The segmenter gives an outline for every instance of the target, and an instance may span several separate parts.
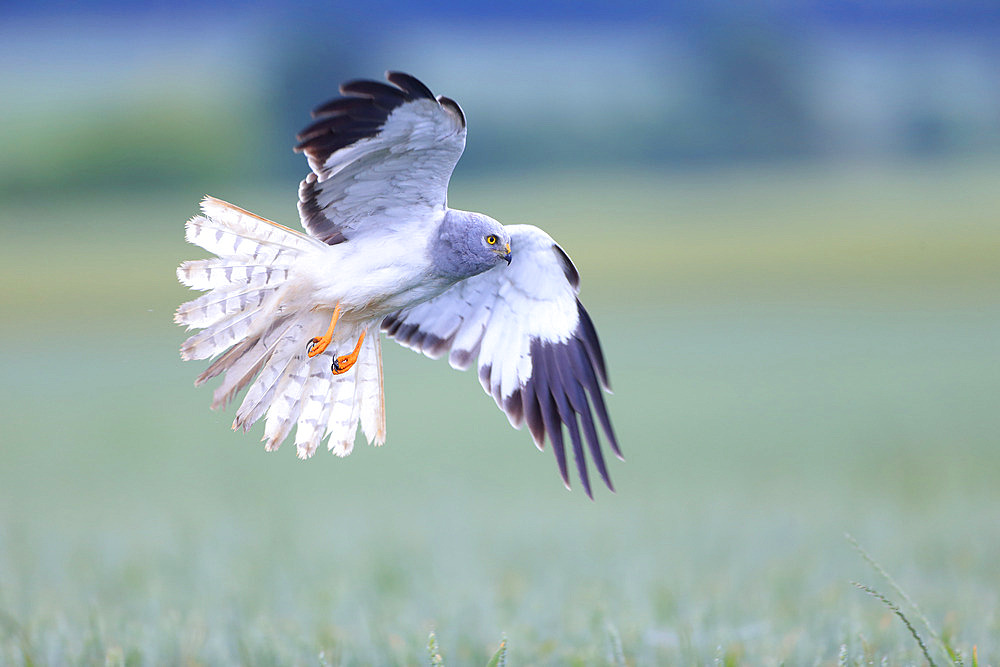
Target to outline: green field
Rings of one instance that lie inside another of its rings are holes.
[[[602,336],[615,393],[608,402],[627,461],[609,463],[617,493],[595,488],[595,501],[560,484],[552,454],[536,452],[527,433],[513,431],[470,373],[462,374],[391,344],[385,347],[389,442],[378,451],[360,444],[346,460],[324,454],[300,463],[289,444],[269,455],[259,446],[260,425],[247,436],[229,431],[233,411],[209,412],[210,389],[191,387],[203,364],[181,362],[176,351],[185,334],[171,322],[173,309],[189,295],[172,277],[178,261],[205,255],[182,241],[182,226],[203,193],[194,191],[6,202],[0,209],[0,279],[3,440],[0,449],[0,664],[426,664],[432,629],[446,664],[486,664],[505,636],[510,664],[919,664],[925,661],[915,637],[891,610],[850,583],[866,583],[900,605],[939,666],[951,662],[941,643],[961,651],[964,665],[1000,663],[1000,164],[957,163],[921,167],[780,168],[701,173],[534,174],[452,184],[452,204],[547,228],[573,256],[583,277],[583,295]],[[209,193],[294,225],[294,182],[265,190]],[[847,541],[854,536],[921,608],[916,612]]]

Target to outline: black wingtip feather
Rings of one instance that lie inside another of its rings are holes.
[[[435,99],[434,95],[428,87],[420,81],[411,75],[397,71],[388,71],[385,75],[386,79],[408,93],[414,98],[425,98],[433,100]]]
[[[412,76],[397,72],[391,72],[388,79],[393,85],[371,80],[353,80],[340,85],[340,92],[344,97],[329,100],[313,110],[312,115],[317,119],[297,135],[298,142],[294,151],[305,153],[318,164],[323,164],[333,153],[362,139],[376,135],[394,110],[405,103],[422,98],[434,99],[433,95],[426,86]]]
[[[614,490],[606,465],[596,428],[594,423],[591,406],[587,400],[587,387],[593,383],[593,379],[579,369],[579,357],[585,354],[579,341],[575,341],[569,344],[573,347],[570,358],[569,369],[561,365],[560,370],[563,375],[563,381],[573,409],[577,414],[585,436],[591,456],[604,482],[610,490]]]
[[[571,488],[569,478],[561,424],[555,402],[549,387],[546,373],[541,373],[536,378],[534,374],[529,384],[532,391],[536,394],[542,423],[542,430],[548,437],[554,453],[560,475],[567,489]]]
[[[558,470],[564,485],[567,489],[571,489],[571,485],[568,470],[568,464],[561,425],[557,416],[557,409],[554,398],[549,394],[544,397],[540,397],[543,402],[542,409],[543,418],[546,423],[546,428],[557,463]]]
[[[462,127],[466,127],[467,125],[464,112],[458,103],[450,98],[443,96],[438,96],[437,100],[443,107],[452,111],[457,116],[461,123]]]
[[[518,428],[524,423],[524,415],[522,393],[520,389],[516,389],[513,393],[503,399],[503,408],[513,425]]]
[[[396,329],[397,330],[401,322],[398,316],[398,313],[394,313],[384,317],[380,325],[380,330],[385,333],[391,338]]]
[[[593,498],[580,429],[575,412],[570,405],[566,389],[566,383],[561,381],[559,364],[554,354],[553,346],[544,346],[538,358],[544,368],[543,372],[550,378],[549,389],[557,407],[559,419],[567,429],[573,450],[574,458],[579,478],[587,495]]]
[[[439,358],[450,349],[454,340],[454,333],[447,338],[442,338],[428,333],[425,337],[422,350],[425,355],[435,359]]]
[[[603,388],[607,391],[612,391],[608,377],[604,357],[595,327],[589,315],[581,302],[577,298],[577,306],[580,330],[577,335],[584,343],[590,359],[599,376]]]
[[[579,273],[571,259],[568,255],[559,245],[555,244],[553,247],[559,259],[564,275],[574,290],[579,291],[580,279]]]
[[[396,100],[399,105],[412,98],[407,92],[397,87],[391,86],[381,82],[370,80],[354,80],[343,83],[339,88],[341,94],[345,95],[370,98],[374,100]]]
[[[346,238],[341,229],[328,225],[324,213],[317,200],[317,178],[315,173],[311,173],[300,183],[299,194],[299,202],[298,206],[303,225],[309,230],[321,241],[330,245],[334,245],[344,242]]]
[[[486,392],[492,395],[491,386],[491,379],[492,365],[488,364],[480,366],[478,373],[478,379]]]
[[[313,109],[311,115],[315,118],[339,114],[343,114],[348,115],[361,109],[366,109],[371,106],[370,100],[363,97],[337,97]]]
[[[545,441],[545,431],[537,396],[533,387],[530,383],[525,385],[522,393],[523,401],[523,413],[530,433],[536,446],[539,450],[543,450]]]
[[[470,350],[462,349],[452,349],[452,350],[449,356],[449,362],[455,367],[461,370],[467,370],[471,365],[475,357],[475,356]]]
[[[620,460],[624,460],[608,414],[601,387],[585,347],[582,342],[575,347],[576,354],[572,356],[570,360],[575,376],[581,387],[585,388],[589,394],[591,406],[596,413],[609,444],[613,451]]]

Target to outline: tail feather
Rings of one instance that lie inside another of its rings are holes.
[[[313,359],[310,368],[310,374],[306,384],[303,388],[301,399],[302,403],[298,419],[295,441],[297,456],[302,459],[310,458],[316,451],[320,442],[325,435],[324,430],[329,416],[331,387],[336,376],[333,376],[327,363],[328,359],[324,354]]]
[[[274,353],[277,346],[290,325],[287,317],[274,323],[270,329],[259,337],[248,339],[233,347],[218,359],[198,377],[195,384],[199,385],[223,372],[226,373],[223,383],[216,389],[213,395],[212,410],[222,407],[229,403],[236,394],[249,384]]]
[[[216,392],[217,401],[228,400],[259,371],[237,413],[233,427],[246,429],[266,415],[264,438],[268,452],[278,448],[296,426],[295,443],[299,458],[311,458],[323,439],[328,438],[328,448],[340,457],[351,453],[359,424],[369,443],[380,445],[385,441],[385,420],[379,339],[377,335],[367,338],[355,367],[343,375],[332,375],[330,367],[334,353],[332,348],[310,360],[300,345],[301,320],[291,324],[277,343],[261,354],[255,366],[250,365],[253,355],[248,351],[228,370],[224,383]],[[231,380],[240,369],[238,365],[250,368],[239,380]]]
[[[312,359],[304,358],[297,362],[293,360],[284,372],[272,397],[266,415],[267,422],[264,435],[269,450],[276,449],[291,431],[293,425],[297,426],[295,440],[297,455],[301,458],[308,458],[313,455],[323,437],[329,437],[329,447],[336,455],[345,456],[352,451],[359,422],[368,442],[378,445],[385,441],[385,428],[379,338],[374,336],[363,345],[358,361],[352,370],[342,375],[332,375],[329,367],[334,353],[330,350]]]
[[[265,416],[265,449],[275,450],[296,426],[295,443],[299,458],[311,457],[325,437],[332,452],[345,457],[352,449],[359,424],[368,441],[379,445],[386,439],[380,343],[377,327],[367,336],[354,368],[342,375],[332,375],[330,367],[334,353],[347,347],[357,332],[342,328],[330,349],[312,359],[307,356],[305,341],[327,325],[329,314],[289,309],[282,305],[292,267],[299,256],[324,246],[320,241],[262,218],[209,196],[202,203],[203,215],[192,218],[186,226],[186,239],[218,255],[213,258],[184,262],[176,271],[180,283],[206,293],[180,306],[175,315],[176,323],[201,330],[184,341],[180,353],[185,360],[217,357],[196,380],[196,386],[222,374],[223,381],[213,394],[212,409],[226,405],[245,387],[250,386],[236,413],[233,427],[246,429]]]
[[[221,353],[245,339],[254,337],[269,326],[269,297],[276,295],[288,279],[293,261],[300,255],[323,245],[315,239],[272,222],[214,198],[206,197],[201,204],[204,215],[193,217],[186,225],[186,240],[219,255],[215,258],[183,262],[176,272],[180,282],[194,289],[211,291],[179,307],[174,318],[177,323],[202,330],[182,344],[181,353],[184,359],[206,359]]]
[[[328,449],[338,456],[343,457],[348,455],[352,452],[359,418],[359,405],[356,396],[357,383],[353,381],[349,383],[335,381],[329,399],[331,404],[326,429],[326,435],[328,439]],[[352,371],[352,380],[356,378],[356,374]]]
[[[269,361],[265,363],[257,378],[250,387],[237,413],[233,426],[246,430],[262,416],[270,405],[280,384],[287,373],[294,371],[294,367],[301,364],[306,357],[305,348],[302,344],[304,328],[301,322],[295,322],[281,337],[277,343],[275,351]]]
[[[234,369],[226,374],[224,382],[213,393],[212,409],[217,409],[228,405],[239,391],[246,387],[260,371],[273,353],[273,347],[258,358],[248,357],[252,362],[247,364],[248,368],[245,373],[240,373]]]
[[[255,330],[266,325],[259,310],[249,310],[238,312],[216,324],[207,328],[188,338],[181,346],[181,355],[184,360],[207,359],[224,352],[241,341],[251,336]]]
[[[175,313],[175,322],[191,328],[208,328],[243,311],[260,309],[266,299],[280,286],[276,285],[265,288],[251,287],[229,290],[217,289],[196,299],[181,305]]]
[[[305,358],[291,364],[283,376],[267,410],[267,416],[263,440],[267,441],[264,449],[270,451],[276,450],[288,435],[292,427],[299,418],[303,406],[302,398],[309,376],[312,359]]]
[[[377,325],[367,338],[359,359],[357,400],[361,408],[360,418],[362,431],[370,443],[380,445],[384,443],[386,427],[385,417],[380,337]]]
[[[258,265],[281,264],[280,259],[287,259],[317,246],[321,242],[311,237],[255,215],[230,204],[207,196],[202,203],[203,215],[192,218],[186,225],[186,237],[189,242],[198,245],[222,258],[252,258]]]
[[[195,379],[195,386],[199,386],[222,373],[231,371],[237,364],[250,357],[250,352],[262,346],[261,338],[249,338],[231,348],[217,359]]]
[[[244,258],[228,258],[216,258],[184,261],[177,269],[178,280],[187,287],[198,290],[220,289],[232,289],[238,286],[249,286],[259,288],[282,282],[288,277],[289,266],[282,264],[265,265],[250,263]]]

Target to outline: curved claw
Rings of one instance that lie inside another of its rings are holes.
[[[328,330],[323,336],[317,337],[313,337],[307,344],[307,352],[309,359],[323,353],[327,348],[332,340],[334,329],[340,314],[340,304],[338,303],[334,310]]]
[[[356,362],[363,342],[365,338],[365,331],[363,330],[353,351],[347,355],[335,357],[331,366],[331,372],[335,375],[343,374],[352,368]]]
[[[314,337],[306,344],[308,357],[312,358],[325,351],[331,341],[331,337],[324,336],[322,337]]]

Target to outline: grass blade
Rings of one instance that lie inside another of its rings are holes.
[[[505,667],[506,663],[506,657],[507,651],[506,638],[502,638],[499,648],[487,664],[487,667]]]
[[[902,620],[905,625],[917,642],[921,649],[930,667],[937,667],[931,656],[922,638],[899,607],[873,588],[857,582],[851,582],[854,586],[881,601]]]
[[[429,634],[427,648],[430,667],[443,667],[444,663],[443,657],[441,655],[437,643],[435,632],[432,630]]]
[[[907,604],[922,623],[932,638],[954,664],[959,665],[963,664],[961,658],[952,648],[936,631],[919,607],[896,582],[891,576],[860,544],[850,533],[845,533],[845,537],[855,550],[889,585],[895,594]]]

